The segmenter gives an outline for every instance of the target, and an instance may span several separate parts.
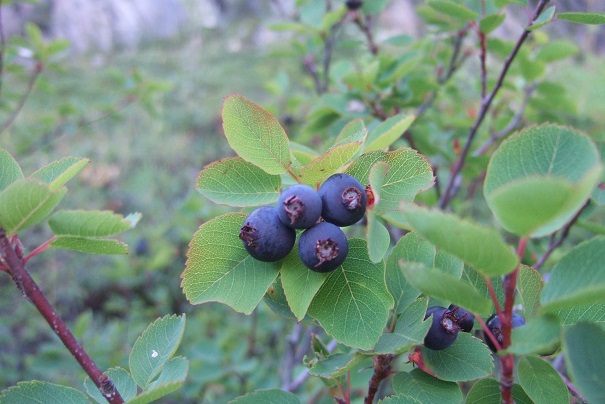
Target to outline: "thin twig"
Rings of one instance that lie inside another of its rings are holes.
[[[379,46],[374,42],[373,34],[371,28],[372,19],[370,15],[365,16],[365,20],[362,19],[361,13],[355,11],[354,21],[356,24],[364,34],[368,43],[368,47],[372,55],[377,55],[379,51]]]
[[[587,403],[586,399],[577,388],[566,376],[561,373],[559,373],[560,377],[562,378],[566,385],[570,393],[580,401],[583,403]]]
[[[0,127],[0,134],[9,127],[10,127],[22,109],[25,103],[33,89],[35,85],[37,79],[42,72],[44,68],[44,64],[40,61],[36,61],[34,71],[30,77],[28,81],[27,86],[25,93],[21,96],[16,106],[5,120]]]
[[[490,138],[483,143],[473,154],[473,156],[479,156],[485,154],[492,145],[512,132],[517,127],[523,116],[531,96],[537,87],[537,83],[533,83],[526,87],[524,93],[524,97],[520,106],[514,115],[503,129],[497,132],[491,134]]]
[[[0,227],[0,257],[4,265],[8,267],[10,275],[19,289],[34,305],[73,356],[88,375],[109,403],[119,404],[124,402],[114,384],[107,375],[103,374],[59,316],[29,273],[8,239],[4,229]]]
[[[560,231],[558,239],[554,233],[549,240],[549,245],[546,251],[537,261],[533,266],[534,269],[538,270],[546,261],[549,257],[565,240],[568,236],[571,228],[578,220],[582,213],[590,204],[590,200],[587,200],[585,203],[572,218]]]
[[[461,154],[455,162],[452,168],[448,184],[438,204],[439,208],[443,209],[447,207],[456,194],[455,183],[458,176],[464,166],[477,132],[501,87],[512,63],[519,51],[521,47],[528,37],[530,33],[529,29],[534,23],[550,0],[540,0],[535,10],[529,23],[517,41],[514,48],[504,62],[504,65],[492,90],[487,96],[482,99],[480,110],[474,123],[471,127],[463,150]]]

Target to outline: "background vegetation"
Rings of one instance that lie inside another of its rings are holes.
[[[184,388],[169,396],[173,402],[223,402],[257,388],[280,387],[284,378],[278,372],[286,359],[290,341],[308,338],[310,334],[300,326],[284,320],[262,303],[251,316],[243,316],[220,304],[188,305],[179,286],[188,242],[201,223],[225,211],[194,192],[195,175],[207,163],[232,154],[222,134],[220,110],[224,97],[235,92],[256,101],[278,117],[292,138],[320,145],[331,133],[313,134],[307,126],[309,112],[318,100],[313,81],[287,41],[250,43],[249,36],[263,21],[235,13],[221,27],[209,28],[190,26],[177,38],[107,54],[57,54],[38,79],[19,116],[0,136],[0,144],[16,156],[26,173],[67,155],[88,156],[93,162],[71,186],[71,197],[61,204],[65,208],[111,209],[120,213],[143,212],[143,220],[123,238],[132,248],[127,257],[107,258],[54,250],[44,253],[28,267],[100,367],[127,366],[127,355],[135,339],[153,319],[171,313],[187,313],[187,325],[180,352],[190,360],[190,372]],[[40,379],[80,388],[83,374],[65,349],[7,277],[0,277],[0,369],[11,369],[0,373],[0,390],[21,380]],[[542,84],[523,117],[524,124],[551,121],[572,125],[602,139],[605,120],[601,106],[605,104],[605,58],[578,44],[568,60],[549,65]],[[449,142],[458,138],[475,112],[477,64],[470,56],[446,87],[418,131],[441,131]],[[32,67],[24,57],[21,72],[4,76],[1,118],[27,89]],[[346,28],[340,32],[342,46],[334,51],[339,60],[354,61],[364,53],[350,45],[364,39],[358,30]],[[570,36],[566,33],[546,30],[535,33],[528,47]],[[28,241],[33,245],[48,238],[48,230],[42,226],[28,230]],[[320,380],[307,383],[303,395],[310,399],[324,388]],[[433,144],[418,144],[419,150],[431,154]],[[581,228],[573,232],[570,239],[581,240],[584,234]],[[467,214],[486,207],[468,204]],[[27,48],[30,39],[14,37],[9,41],[22,41]],[[326,395],[318,400],[332,401]]]

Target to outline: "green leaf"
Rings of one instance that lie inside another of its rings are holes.
[[[309,374],[326,379],[334,379],[346,374],[349,371],[357,367],[362,362],[367,359],[368,356],[357,353],[336,353],[338,354],[333,354],[324,359],[317,361],[309,370]]]
[[[560,343],[560,323],[558,317],[551,315],[546,315],[531,319],[525,325],[513,329],[512,336],[512,344],[507,350],[507,352],[519,355],[534,354],[546,354],[556,350]]]
[[[564,342],[565,362],[572,376],[572,380],[574,384],[580,391],[589,403],[600,403],[605,402],[605,330],[594,324],[582,322],[568,328],[564,334]]]
[[[75,389],[60,385],[37,381],[31,381],[27,382],[20,382],[16,385],[0,392],[0,403],[5,404],[32,403],[57,404],[89,404],[89,400],[85,394]]]
[[[439,12],[460,20],[465,21],[471,21],[475,19],[479,16],[477,13],[462,5],[454,1],[450,0],[431,0],[427,3],[430,7]]]
[[[229,213],[213,219],[203,224],[194,235],[190,244],[187,256],[186,268],[182,274],[182,288],[188,300],[193,304],[198,304],[211,301],[217,301],[228,305],[238,312],[250,314],[258,304],[268,288],[277,277],[280,263],[261,262],[251,257],[245,249],[238,235],[246,215],[237,213]]]
[[[571,22],[584,24],[595,25],[600,25],[605,24],[605,13],[597,13],[591,12],[587,13],[579,12],[563,12],[557,14],[557,19]]]
[[[86,253],[102,255],[117,255],[128,254],[128,246],[123,242],[116,240],[100,239],[72,236],[56,236],[50,244],[50,247],[55,248],[59,248]]]
[[[108,211],[63,210],[60,210],[51,216],[48,223],[55,235],[62,235],[86,237],[102,237],[114,235],[125,231],[131,229],[131,223],[121,215]]]
[[[563,325],[570,325],[582,321],[598,323],[605,325],[605,302],[599,302],[595,303],[575,306],[569,309],[562,309],[553,312],[561,319]]]
[[[578,211],[591,194],[601,174],[602,168],[597,148],[588,136],[566,127],[548,124],[529,128],[518,133],[505,140],[491,158],[484,183],[484,192],[488,205],[498,220],[506,230],[521,236],[539,237],[552,233],[560,228]]]
[[[327,274],[315,272],[306,267],[299,258],[297,250],[297,246],[295,246],[292,251],[284,260],[281,272],[281,283],[288,302],[288,304],[298,321],[303,320],[311,303],[327,276]]]
[[[410,396],[401,394],[397,394],[399,395],[394,395],[388,396],[378,401],[378,404],[423,404],[422,402]]]
[[[363,142],[367,135],[368,131],[363,120],[358,118],[349,122],[342,128],[340,132],[336,138],[332,147],[349,143],[354,142]]]
[[[239,397],[233,400],[229,401],[229,404],[300,404],[301,402],[295,394],[278,389],[267,389],[265,390],[259,390],[246,394],[245,396]]]
[[[526,29],[530,31],[536,30],[546,25],[551,22],[554,16],[555,10],[555,6],[551,6],[551,7],[544,9],[540,15],[538,17],[533,23],[533,24]]]
[[[313,300],[308,311],[311,316],[318,320],[326,332],[342,344],[355,348],[367,350],[372,349],[378,340],[386,324],[390,310],[393,305],[393,300],[385,285],[384,263],[374,264],[369,259],[365,240],[351,239],[349,243],[349,252],[347,258],[342,265],[330,273]]]
[[[414,369],[410,373],[400,372],[393,377],[393,388],[397,395],[401,394],[413,397],[423,403],[463,403],[463,397],[460,388],[456,383],[440,380],[418,369]]]
[[[483,297],[491,300],[491,295],[486,282],[486,277],[468,266],[465,265],[461,279],[473,286],[479,293]],[[498,276],[494,277],[488,278],[496,294],[498,301],[501,305],[504,305],[505,295],[502,283],[502,277]]]
[[[419,262],[431,267],[435,265],[435,258],[436,250],[434,246],[419,237],[417,233],[412,232],[402,237],[391,251],[386,264],[386,280],[389,291],[394,298],[395,302],[395,314],[401,313],[413,302],[417,299],[420,293],[417,289],[407,282],[399,265],[400,260],[411,262]]]
[[[367,131],[363,125],[363,130],[356,132],[351,136],[346,137],[329,149],[322,155],[313,160],[302,169],[299,176],[302,182],[311,186],[315,186],[320,184],[336,171],[349,162],[352,157],[360,150]],[[343,131],[347,130],[346,126]]]
[[[318,157],[318,153],[314,150],[310,148],[300,144],[294,142],[290,142],[290,148],[293,155],[297,162],[302,165],[306,165]]]
[[[578,46],[574,43],[568,40],[557,40],[549,43],[540,48],[536,57],[538,60],[549,63],[570,57],[576,55],[579,51]]]
[[[374,203],[367,208],[371,210],[375,210],[376,206],[380,204],[381,196],[382,192],[382,188],[388,172],[389,167],[387,163],[379,161],[372,166],[369,173],[368,180],[374,199]],[[367,204],[370,204],[369,200]]]
[[[24,177],[21,169],[19,165],[13,157],[4,149],[0,149],[0,191],[4,190],[8,186],[14,182]]]
[[[449,253],[465,262],[482,274],[489,276],[503,275],[512,272],[517,264],[517,257],[509,246],[505,244],[501,237],[495,230],[481,226],[435,209],[431,210],[410,204],[406,204],[403,208],[403,215],[409,222],[413,229],[426,239],[444,251]]]
[[[288,137],[276,118],[256,104],[239,95],[232,95],[225,99],[222,112],[224,132],[231,147],[240,157],[264,170],[269,174],[282,174],[288,172],[292,163],[290,156]]]
[[[120,367],[116,367],[104,372],[111,380],[114,384],[124,401],[128,401],[137,395],[137,386],[135,381],[127,371]],[[103,396],[97,387],[88,376],[84,382],[85,389],[90,396],[99,403],[103,404],[107,403],[107,399]]]
[[[243,158],[235,157],[220,160],[205,166],[199,174],[196,181],[196,189],[203,195],[215,203],[236,207],[256,206],[270,204],[276,202],[279,197],[281,182],[280,176],[269,174],[255,165],[247,162]]]
[[[605,301],[605,237],[601,236],[587,240],[571,249],[554,267],[548,282],[543,288],[541,297],[542,309],[550,312],[562,309],[571,308],[575,306]]]
[[[90,161],[89,159],[71,156],[51,163],[41,168],[32,174],[30,177],[37,178],[41,181],[50,185],[50,189],[54,191],[60,188],[79,173]]]
[[[490,14],[481,19],[479,26],[482,33],[486,34],[490,33],[497,28],[505,21],[506,15],[504,14]]]
[[[178,389],[184,384],[188,371],[188,360],[182,357],[174,357],[167,362],[163,368],[157,380],[156,380],[148,385],[143,392],[127,403],[131,404],[144,404],[155,401]]]
[[[537,357],[528,356],[521,357],[517,365],[517,372],[520,384],[527,394],[535,404],[545,404],[569,402],[569,393],[566,385],[557,371],[546,361]]]
[[[278,276],[275,282],[271,284],[263,298],[263,301],[269,306],[272,311],[286,319],[293,320],[298,320],[294,314],[289,306],[287,299],[284,292],[281,280],[281,276]]]
[[[376,151],[368,152],[356,158],[345,172],[357,178],[364,185],[369,183],[370,169],[378,162],[385,162],[390,167],[383,183],[380,195],[380,202],[375,211],[380,214],[398,209],[401,201],[412,201],[419,192],[430,188],[433,184],[434,179],[431,167],[427,160],[416,151],[408,148],[401,148],[392,152]]]
[[[469,284],[460,280],[454,276],[443,272],[435,268],[431,268],[421,263],[400,261],[400,265],[407,281],[418,290],[430,296],[449,301],[474,313],[488,315],[492,310],[493,306],[491,300],[481,296],[477,290]]]
[[[523,306],[524,317],[527,319],[531,318],[535,316],[539,308],[540,294],[544,284],[541,275],[534,269],[524,265],[520,265],[518,275],[517,288],[519,292],[519,296],[520,302]]]
[[[386,252],[390,244],[390,236],[389,232],[372,211],[367,211],[367,229],[368,251],[370,260],[374,263],[377,263],[382,261]]]
[[[412,124],[416,117],[413,115],[409,115],[401,113],[385,120],[372,130],[367,139],[364,146],[364,152],[383,149],[387,148],[397,141]]]
[[[425,336],[431,326],[432,320],[424,320],[427,308],[428,298],[423,297],[410,304],[401,314],[396,323],[392,333],[384,333],[380,338],[374,350],[375,352],[385,354],[399,354],[407,351],[414,346],[422,344]]]
[[[129,367],[133,378],[140,387],[145,389],[153,379],[157,376],[168,361],[172,357],[179,345],[184,332],[185,322],[185,314],[181,316],[166,316],[158,319],[147,328],[136,341],[129,356]]]
[[[473,380],[484,377],[492,373],[493,369],[493,363],[491,352],[483,342],[467,333],[461,332],[452,346],[444,350],[432,350],[422,347],[422,353],[424,362],[436,375],[440,379],[453,382]]]
[[[501,400],[500,383],[496,380],[492,378],[485,378],[476,382],[468,393],[464,404],[500,404]],[[512,394],[516,404],[533,404],[533,402],[527,395],[519,385],[515,384],[512,389]]]
[[[14,182],[3,190],[0,194],[0,224],[7,232],[9,237],[26,228],[41,222],[52,212],[67,192],[67,188],[61,188],[55,191],[51,190],[49,185],[43,184],[36,180],[30,179],[22,179]]]

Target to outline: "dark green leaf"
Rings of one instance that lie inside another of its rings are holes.
[[[28,382],[20,382],[15,386],[7,389],[0,392],[0,403],[5,404],[37,403],[52,404],[89,404],[89,400],[85,394],[75,389],[64,386],[38,381],[30,381]]]
[[[393,378],[393,388],[397,394],[402,394],[413,397],[423,403],[463,403],[463,397],[460,388],[456,383],[440,380],[418,369],[414,369],[409,373],[401,372],[396,374]]]
[[[574,383],[589,403],[601,403],[605,402],[605,331],[597,325],[589,323],[582,322],[568,328],[565,332],[563,337],[566,362]]]
[[[517,367],[517,373],[522,387],[535,404],[547,404],[569,402],[569,394],[565,383],[557,371],[546,361],[537,357],[528,356],[520,358]]]
[[[20,179],[24,177],[21,169],[19,165],[13,157],[4,149],[0,149],[0,191],[4,190],[7,186]]]

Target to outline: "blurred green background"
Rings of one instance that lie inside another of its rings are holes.
[[[266,29],[269,22],[288,19],[293,2],[258,1],[249,6],[240,1],[212,2],[218,21],[204,23],[204,9],[197,2],[184,2],[182,10],[186,16],[175,35],[130,46],[113,46],[108,50],[93,49],[62,53],[55,60],[57,66],[44,71],[14,124],[0,134],[0,144],[16,157],[26,176],[45,164],[71,154],[92,159],[84,172],[68,184],[70,191],[59,208],[108,209],[124,214],[141,211],[143,218],[136,228],[122,236],[131,248],[128,257],[98,257],[66,251],[47,251],[31,260],[27,266],[47,295],[101,368],[128,366],[128,354],[137,336],[156,318],[170,313],[187,313],[187,326],[179,353],[191,361],[186,387],[169,396],[169,402],[223,402],[256,388],[280,387],[280,364],[294,323],[279,318],[263,302],[252,316],[245,316],[217,303],[193,307],[186,302],[179,286],[189,240],[201,223],[227,210],[201,197],[194,189],[195,176],[205,164],[233,154],[222,134],[220,114],[222,99],[229,94],[240,93],[276,115],[292,138],[296,138],[301,123],[318,98],[299,58],[290,56],[290,42]],[[8,276],[0,278],[0,390],[23,380],[39,379],[80,388],[85,375],[31,305],[27,303]],[[556,64],[549,72],[549,80],[561,84],[573,98],[575,108],[568,122],[593,134],[603,136],[605,95],[605,62],[592,43],[580,44],[581,52],[569,63]],[[4,75],[0,115],[1,121],[27,87],[28,69],[25,62],[22,74]],[[51,236],[47,226],[36,226],[20,235],[28,252]],[[306,384],[304,395],[309,398],[322,389],[321,381]],[[475,74],[472,65],[462,70],[456,78],[458,85]],[[345,46],[337,50],[340,57],[355,57],[356,52]],[[38,8],[34,20],[40,25],[50,17]],[[576,33],[553,31],[552,36],[568,36]],[[477,94],[461,92],[455,94],[471,99]],[[359,34],[342,33],[354,40]],[[223,14],[218,11],[222,3],[226,8]],[[19,31],[10,40],[19,41]],[[398,30],[396,25],[384,29]]]

